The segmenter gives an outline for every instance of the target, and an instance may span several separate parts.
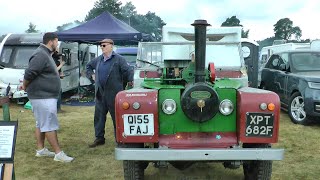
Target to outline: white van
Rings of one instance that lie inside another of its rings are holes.
[[[266,63],[267,59],[274,53],[276,53],[289,50],[302,49],[306,49],[310,48],[310,43],[285,43],[283,44],[279,44],[270,46],[266,46],[261,49],[259,59],[261,64],[262,64]]]
[[[8,34],[0,38],[1,43],[0,44],[0,96],[4,96],[8,95],[19,102],[25,102],[27,98],[27,94],[24,90],[20,91],[19,87],[22,83],[25,70],[28,66],[29,60],[32,54],[38,47],[42,41],[43,34]],[[78,43],[73,43],[59,42],[59,52],[64,55],[65,65],[61,68],[64,75],[63,79],[61,79],[61,84],[62,92],[64,92],[77,88],[79,84],[79,71],[78,50]]]

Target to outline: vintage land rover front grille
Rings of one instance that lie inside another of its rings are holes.
[[[315,111],[316,112],[320,113],[320,103],[319,102],[315,102],[317,103],[314,103],[314,107]]]

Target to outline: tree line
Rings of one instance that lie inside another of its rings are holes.
[[[100,15],[102,12],[107,11],[114,16],[120,20],[121,20],[140,32],[151,35],[156,41],[161,41],[162,37],[162,27],[167,24],[158,16],[153,12],[148,12],[144,15],[137,13],[136,8],[130,1],[123,5],[120,0],[97,0],[94,4],[94,6],[88,13],[83,21],[76,20],[76,21],[67,23],[57,27],[57,31],[61,31],[70,28],[74,24],[78,25],[90,20]],[[284,18],[277,21],[274,25],[274,36],[270,37],[258,42],[261,47],[267,46],[272,44],[274,40],[285,40],[291,42],[310,42],[310,39],[301,40],[302,33],[301,29],[297,26],[293,26],[293,22],[288,18]],[[235,16],[231,16],[224,21],[221,25],[222,27],[239,26],[243,27],[240,20]],[[25,32],[29,33],[38,32],[40,31],[36,29],[36,25],[30,22],[29,27]],[[242,29],[242,38],[249,38],[249,30]]]

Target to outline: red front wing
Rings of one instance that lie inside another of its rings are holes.
[[[237,97],[237,134],[240,142],[245,143],[276,143],[278,140],[279,125],[280,113],[280,102],[279,97],[276,93],[269,91],[258,89],[246,87],[238,90]],[[262,110],[259,105],[263,103],[270,104],[270,103],[274,104],[274,110]]]
[[[142,89],[131,89],[133,90],[122,91],[117,94],[115,101],[116,128],[116,138],[117,142],[125,143],[136,142],[142,142],[146,143],[151,142],[158,142],[159,135],[158,116],[158,90]],[[133,105],[137,101],[140,105],[139,109],[134,109]],[[129,109],[123,109],[123,103],[129,103]],[[150,127],[150,121],[153,121],[153,127]],[[144,121],[148,121],[148,123],[144,123]]]

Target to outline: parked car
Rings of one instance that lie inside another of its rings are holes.
[[[134,69],[135,69],[136,65],[137,54],[138,48],[136,47],[117,47],[115,50],[115,52],[119,54],[124,57],[128,64]],[[128,87],[127,86],[127,81],[129,80],[124,79],[123,85],[124,89],[130,88]]]
[[[260,88],[270,90],[275,92],[279,95],[282,106],[282,108],[286,109],[293,123],[304,124],[311,120],[318,120],[320,116],[320,51],[310,50],[292,50],[274,54],[269,58],[267,63],[262,70]]]
[[[135,67],[136,63],[137,56],[137,52],[138,48],[136,47],[117,47],[115,51],[117,53],[124,57],[129,65],[133,67]]]

